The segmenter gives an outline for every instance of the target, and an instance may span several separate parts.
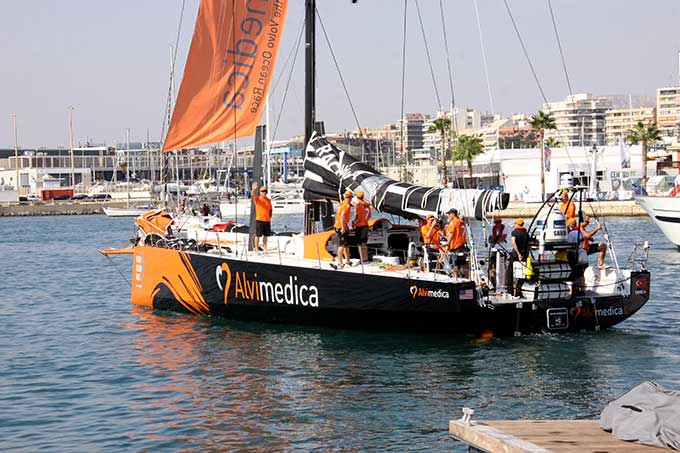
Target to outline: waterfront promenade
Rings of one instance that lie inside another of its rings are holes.
[[[86,202],[66,200],[65,201],[27,202],[7,204],[0,204],[0,217],[7,216],[35,216],[103,214],[102,206],[124,207],[126,202],[96,202],[86,201]],[[583,208],[587,215],[594,216],[647,216],[646,212],[633,199],[628,201],[612,201],[583,203]],[[514,218],[518,217],[529,218],[533,217],[541,205],[540,203],[511,202],[508,208],[499,214],[504,218]]]

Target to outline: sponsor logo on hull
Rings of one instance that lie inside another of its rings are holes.
[[[233,273],[227,263],[223,263],[215,268],[215,274],[218,287],[224,292],[224,304],[228,304],[229,297],[242,300],[293,305],[301,305],[307,307],[319,307],[319,291],[316,285],[308,285],[299,280],[297,275],[289,275],[287,280],[281,281],[260,280],[257,273],[248,274],[244,271],[237,271]]]
[[[438,298],[449,299],[450,297],[449,292],[441,289],[433,290],[412,285],[409,289],[409,291],[413,299],[425,297],[434,298]]]

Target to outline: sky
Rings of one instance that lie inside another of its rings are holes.
[[[3,2],[0,18],[0,148],[14,147],[11,113],[16,113],[19,145],[24,148],[68,146],[68,105],[73,105],[74,142],[122,142],[128,127],[133,141],[159,140],[168,90],[171,49],[178,31],[182,0],[118,0],[111,2],[84,0],[24,0]],[[573,91],[597,95],[626,94],[654,96],[656,87],[678,84],[678,66],[680,3],[675,0],[551,0]],[[381,127],[398,119],[401,111],[402,36],[404,0],[317,0],[317,7],[344,78],[361,127]],[[477,0],[492,97],[487,88],[474,0],[442,0],[453,73],[456,106],[510,115],[518,112],[533,113],[541,107],[543,101],[521,49],[503,0]],[[546,0],[507,0],[549,102],[561,100],[569,93]],[[282,97],[292,64],[292,52],[303,22],[304,0],[289,0],[288,17],[279,52],[271,98],[271,128],[278,122],[275,139],[303,133],[303,50],[298,54],[285,104]],[[414,0],[408,0],[404,112],[434,113],[439,109]],[[319,24],[317,28],[317,118],[325,121],[327,131],[348,131],[357,127]],[[451,102],[439,0],[418,0],[441,102],[446,108]],[[186,0],[178,49],[177,77],[181,79],[199,0]]]

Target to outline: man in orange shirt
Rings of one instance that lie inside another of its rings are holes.
[[[349,224],[351,213],[351,206],[350,202],[352,195],[352,191],[348,190],[343,194],[343,199],[340,203],[336,215],[336,220],[334,226],[336,234],[338,238],[338,252],[337,250],[338,266],[331,262],[331,267],[336,269],[344,267],[343,258],[349,266],[351,265],[349,257],[348,241],[349,237]]]
[[[357,202],[355,206],[355,220],[354,218],[355,234],[356,240],[361,262],[366,262],[368,259],[367,243],[368,239],[368,221],[371,215],[371,209],[369,203],[364,200],[364,192],[359,189],[356,193]]]
[[[454,254],[454,273],[460,275],[461,268],[467,263],[467,255],[468,251],[467,246],[467,242],[466,227],[464,222],[458,215],[458,211],[455,209],[450,209],[447,213],[449,216],[449,222],[447,225],[446,230],[447,248],[448,252]],[[466,272],[462,273],[465,277]]]
[[[265,252],[267,249],[267,239],[271,234],[271,228],[272,206],[271,200],[267,196],[267,188],[264,186],[260,187],[259,192],[259,196],[257,190],[258,182],[252,182],[252,198],[256,211],[256,221],[254,241],[254,247],[255,251],[259,252],[259,241],[261,236]]]
[[[428,214],[426,217],[425,222],[420,228],[421,236],[425,245],[424,252],[426,255],[428,263],[431,263],[437,259],[434,259],[439,251],[441,251],[440,240],[442,232],[437,223],[436,217],[432,214]],[[423,264],[423,270],[426,270],[425,261]]]
[[[571,218],[576,218],[576,208],[574,203],[570,199],[569,192],[565,191],[561,193],[561,200],[560,209],[565,216],[567,222]]]

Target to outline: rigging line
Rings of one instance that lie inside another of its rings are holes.
[[[551,0],[547,0],[553,27],[560,55],[561,61],[570,95],[573,97],[573,92],[569,76],[567,69],[564,55],[557,27],[552,5]]]
[[[556,23],[556,21],[552,5],[551,0],[547,0],[548,6],[555,35],[565,76],[565,78],[572,101],[573,99],[573,91],[567,68],[565,59]],[[603,228],[605,233],[608,234],[605,224],[604,217],[598,214],[594,206],[591,202],[590,206],[593,213],[597,217],[602,219]],[[565,142],[565,149],[570,160],[573,166],[574,163],[568,150],[568,147]],[[591,167],[590,157],[584,149],[587,164]]]
[[[441,101],[433,67],[429,48],[427,40],[424,26],[418,0],[414,0],[415,2],[418,17],[421,31],[423,38],[425,46],[426,54],[433,84],[438,106],[440,111],[443,109]]]
[[[104,255],[110,262],[113,266],[123,278],[130,287],[131,287],[131,283],[125,275],[118,267],[109,255]]]
[[[548,113],[550,113],[550,108],[548,104],[547,98],[541,85],[536,72],[530,58],[527,50],[511,11],[507,0],[503,0],[506,8],[523,51],[542,98],[547,108]],[[557,130],[557,135],[565,142],[565,151],[573,167],[574,166],[574,162],[570,152],[569,151],[567,143],[564,139],[564,132]],[[586,152],[586,161],[590,163],[589,157]],[[545,147],[542,148],[541,153],[545,153]]]
[[[405,89],[405,79],[406,57],[406,45],[407,23],[407,12],[408,0],[404,0],[403,34],[402,57],[402,67],[401,90],[401,100],[400,123],[400,133],[401,145],[400,149],[401,153],[404,153],[404,111]]]
[[[440,14],[442,22],[442,27],[444,39],[445,48],[447,64],[449,82],[451,94],[451,110],[453,115],[453,110],[455,106],[455,98],[454,91],[453,76],[451,66],[451,62],[446,29],[445,22],[445,17],[443,5],[443,0],[439,1],[440,10]],[[458,131],[457,122],[457,118],[453,117],[452,120],[454,131]]]
[[[334,51],[325,28],[324,24],[322,20],[318,9],[316,9],[316,16],[319,20],[320,25],[330,51],[331,56],[335,65],[337,71],[351,110],[355,121],[359,130],[360,138],[361,136],[363,140],[363,134],[358,118],[357,114],[350,97],[345,81],[343,77]]]
[[[519,41],[526,59],[544,102],[547,104],[548,102],[546,97],[542,86],[539,80],[536,72],[530,58],[527,50],[516,23],[511,11],[507,0],[503,0],[505,6],[508,13],[514,29]]]
[[[172,95],[174,80],[174,72],[176,65],[176,60],[178,51],[178,47],[181,33],[185,8],[186,0],[182,0],[182,4],[181,8],[179,21],[178,28],[176,36],[171,65],[172,67],[170,78],[167,101],[166,105],[168,112],[168,116],[169,117],[171,113],[172,99],[171,100]],[[162,126],[160,140],[163,141],[165,133],[166,122],[170,123],[169,122],[169,118],[165,118],[165,114]]]
[[[283,95],[279,112],[271,138],[272,144],[275,140],[275,139],[282,113],[283,108],[284,108],[290,84],[294,70],[301,41],[304,33],[305,27],[304,21],[303,21],[299,35],[295,47],[294,45],[295,51],[293,57],[293,59]]]
[[[280,73],[277,78],[269,92],[275,92],[278,85],[283,78],[283,76],[286,72],[285,70],[288,66],[289,61],[295,52],[298,45],[292,46],[284,63]],[[304,27],[304,16],[301,21]]]
[[[495,112],[490,82],[484,42],[483,37],[480,18],[477,0],[474,0],[474,4],[480,42],[482,54],[483,65],[485,73],[486,82],[490,105],[491,111],[493,115]]]

